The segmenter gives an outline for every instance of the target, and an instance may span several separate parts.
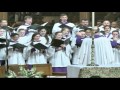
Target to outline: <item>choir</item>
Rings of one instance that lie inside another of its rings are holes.
[[[59,22],[54,24],[52,31],[51,29],[52,34],[48,33],[48,31],[46,27],[47,23],[41,25],[35,24],[37,25],[32,25],[32,17],[28,16],[26,16],[24,20],[26,22],[16,28],[9,27],[6,20],[1,20],[0,23],[0,66],[5,65],[5,61],[7,58],[8,62],[8,65],[18,64],[19,65],[23,65],[27,64],[28,65],[41,64],[45,64],[49,63],[52,65],[53,71],[54,72],[67,72],[67,66],[70,65],[85,65],[90,64],[91,52],[92,38],[94,38],[94,43],[95,47],[94,50],[95,54],[94,58],[95,60],[94,62],[99,65],[116,64],[120,64],[120,54],[119,56],[120,50],[120,38],[119,29],[114,25],[115,22],[111,23],[114,24],[111,26],[110,21],[106,20],[103,23],[103,25],[97,26],[93,28],[89,25],[89,21],[87,19],[83,19],[80,24],[81,25],[77,25],[77,26],[70,22],[68,22],[68,17],[65,13],[60,15],[60,20]],[[6,54],[7,48],[8,50],[8,54]]]

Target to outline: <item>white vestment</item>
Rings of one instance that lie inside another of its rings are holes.
[[[95,50],[95,63],[99,65],[108,65],[106,64],[110,65],[108,64],[114,64],[115,60],[114,62],[114,56],[111,44],[109,39],[105,37],[99,37],[101,38],[97,38],[94,40]]]
[[[81,47],[79,48],[77,49],[79,49],[76,55],[78,55],[76,59],[77,60],[73,59],[73,64],[77,64],[84,65],[90,64],[91,52],[92,39],[90,38],[85,38],[82,43]]]
[[[101,37],[99,38],[95,38],[94,41],[94,50],[93,48],[94,52],[94,60],[95,64],[101,65],[114,64],[114,56],[112,48],[110,41],[110,40],[105,37]],[[92,39],[90,38],[85,38],[83,41],[81,46],[78,51],[78,55],[77,53],[78,56],[74,62],[73,60],[74,64],[86,65],[91,63],[91,51]]]
[[[118,48],[113,48],[114,57],[115,63],[116,64],[120,64],[120,49]],[[116,41],[118,42],[116,43],[120,44],[120,39]]]

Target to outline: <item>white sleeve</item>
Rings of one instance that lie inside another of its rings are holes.
[[[79,64],[85,65],[90,64],[91,60],[90,62],[91,58],[91,51],[92,39],[90,38],[85,38],[82,43],[81,47],[78,53],[79,58],[78,56],[79,60]]]
[[[61,24],[57,23],[55,24],[54,25],[52,30],[52,34],[55,35],[55,34],[58,30],[59,32],[61,28],[59,28],[59,25]]]
[[[52,38],[49,36],[48,35],[49,41],[50,45],[52,41]]]
[[[68,44],[66,47],[66,51],[65,52],[68,58],[71,59],[72,57],[72,55],[70,55],[74,52],[73,51],[70,45]]]
[[[71,43],[71,47],[74,48],[76,43],[76,38],[73,38]]]
[[[75,26],[72,31],[72,38],[75,38],[77,30],[77,28]]]
[[[48,58],[52,57],[53,56],[55,52],[55,47],[54,49],[51,45],[47,50],[47,54]]]
[[[19,29],[25,29],[26,30],[28,26],[22,25],[18,27],[17,31],[18,33]]]
[[[27,60],[31,53],[31,48],[33,47],[29,46],[25,48],[24,48],[23,52],[23,56],[25,59],[26,60]]]

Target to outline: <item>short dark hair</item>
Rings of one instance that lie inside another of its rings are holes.
[[[24,20],[31,18],[33,17],[31,16],[26,16],[25,15]]]
[[[81,23],[83,20],[86,21],[90,21],[88,19],[81,19]]]
[[[60,31],[59,31],[55,33],[55,37],[58,33],[63,33]]]
[[[112,35],[115,31],[116,32],[119,34],[119,31],[118,30],[114,30],[113,32],[112,30]]]
[[[41,35],[38,33],[34,33],[32,36],[31,42],[32,41],[33,41],[35,36],[37,35]]]
[[[110,20],[106,20],[108,19],[104,20],[103,22],[107,21],[111,23]]]
[[[97,20],[97,22],[102,22],[100,23],[104,22],[101,20]]]
[[[61,16],[59,17],[64,16],[69,16],[67,14],[63,13],[59,15]]]
[[[81,30],[78,32],[85,32],[85,30]]]
[[[17,35],[19,36],[19,34],[15,33],[13,33],[9,36],[13,37]]]

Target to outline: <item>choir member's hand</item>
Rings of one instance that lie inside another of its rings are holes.
[[[119,39],[117,38],[113,38],[114,41],[117,41]]]
[[[36,51],[35,48],[32,48],[31,50],[31,54],[32,53]]]
[[[64,48],[67,46],[65,44],[61,44],[61,47]]]
[[[62,50],[62,47],[60,47],[56,50]]]

